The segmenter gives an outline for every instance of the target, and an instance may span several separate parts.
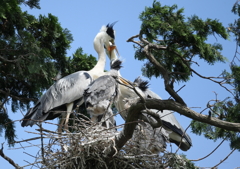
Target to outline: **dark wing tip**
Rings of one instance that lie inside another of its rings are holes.
[[[111,69],[119,70],[122,66],[122,61],[118,59],[116,60],[114,60],[111,64]]]
[[[185,139],[187,143],[186,144],[183,142],[181,142],[181,143],[175,140],[171,139],[170,138],[170,142],[172,142],[176,144],[178,147],[180,144],[180,149],[184,151],[185,151],[189,150],[192,145],[192,143],[191,139],[186,132],[184,135],[184,132],[180,129],[174,125],[173,125],[170,123],[164,120],[162,120],[163,126],[164,126],[170,129],[181,137],[183,136],[183,139]]]
[[[135,85],[136,83],[137,85],[142,91],[146,91],[148,88],[150,84],[149,85],[149,81],[145,81],[143,80],[139,77],[134,80]]]
[[[119,22],[117,21],[113,22],[112,24],[108,24],[106,25],[107,29],[106,32],[111,38],[115,39],[115,36],[113,26],[117,23],[115,22]]]

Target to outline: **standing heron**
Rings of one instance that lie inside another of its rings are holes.
[[[119,91],[119,87],[118,83],[119,79],[118,76],[118,72],[121,67],[122,61],[118,60],[114,60],[111,65],[111,69],[110,71],[106,73],[106,75],[100,77],[91,83],[87,89],[85,90],[84,95],[85,105],[87,110],[90,115],[93,122],[98,122],[98,116],[103,115],[103,116],[107,115],[110,120],[111,125],[110,123],[109,125],[109,120],[107,120],[106,125],[107,128],[112,127],[115,125],[115,120],[114,120],[112,111],[111,107],[112,103],[116,103],[118,101]]]
[[[104,49],[104,45],[108,51],[110,49],[109,42],[114,43],[115,33],[113,29],[114,23],[106,26],[102,26],[100,31],[94,39],[94,48],[98,54],[98,61],[96,65],[92,69],[88,71],[84,71],[84,70],[76,72],[58,80],[47,90],[45,94],[43,94],[34,107],[29,109],[27,113],[22,120],[21,127],[28,126],[33,126],[37,122],[41,122],[47,120],[51,120],[62,115],[62,118],[59,125],[58,132],[62,132],[62,126],[65,121],[65,129],[67,129],[69,117],[75,103],[78,103],[80,106],[83,102],[83,95],[84,91],[92,81],[103,75],[104,75],[104,71],[106,60],[106,55]]]
[[[192,145],[192,143],[191,139],[188,134],[184,132],[184,130],[177,120],[172,112],[168,110],[164,110],[160,112],[159,110],[153,109],[149,109],[153,112],[158,114],[161,118],[163,126],[164,129],[170,133],[169,136],[169,141],[174,143],[178,146],[179,146],[181,150],[185,151],[189,150]],[[123,118],[125,120],[126,120],[127,114],[126,104],[126,100],[130,100],[134,98],[139,97],[138,96],[135,91],[123,85],[120,85],[119,88],[121,93],[119,96],[119,100],[115,105],[118,111]],[[150,98],[161,99],[157,94],[148,89],[145,90],[139,93],[143,98]],[[106,51],[106,52],[108,56],[111,61],[117,59],[117,56],[114,49],[111,51]],[[111,47],[111,43],[110,41],[110,45]]]

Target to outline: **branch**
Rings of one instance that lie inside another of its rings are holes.
[[[0,89],[0,93],[4,94],[11,97],[15,99],[23,102],[32,101],[37,101],[37,99],[29,98],[23,98],[16,96],[13,95],[8,92],[5,91]]]
[[[170,76],[170,72],[166,69],[165,70],[164,66],[159,63],[152,54],[152,53],[148,51],[152,48],[159,50],[165,50],[168,48],[165,46],[149,43],[146,39],[142,38],[141,30],[139,35],[136,35],[128,39],[127,42],[131,42],[135,43],[141,47],[143,48],[143,53],[144,51],[145,55],[150,62],[154,65],[156,66],[156,67],[161,73],[163,77],[165,86],[165,90],[178,102],[184,105],[186,105],[186,104],[182,98],[174,91],[169,82],[170,81],[169,74]],[[139,38],[141,42],[134,41],[133,39],[137,37],[139,37]],[[144,44],[144,45],[140,43],[143,42]]]
[[[229,92],[234,96],[234,95],[227,87],[223,86],[223,81],[225,80],[221,81],[214,80],[214,78],[216,79],[220,79],[220,77],[207,77],[203,76],[190,67],[188,64],[185,63],[189,62],[176,52],[174,51],[170,51],[172,52],[180,58],[183,62],[189,69],[191,71],[201,78],[211,80],[213,82],[218,84]]]
[[[150,110],[143,110],[142,113],[145,113],[151,116],[153,118],[147,118],[146,116],[142,115],[139,117],[142,119],[146,122],[150,124],[152,127],[153,128],[158,128],[162,126],[162,123],[161,118],[158,113],[155,113]],[[156,122],[153,120],[154,118],[156,121]]]
[[[217,165],[218,166],[228,158],[236,149],[233,149],[227,156],[216,165],[210,169],[216,169]]]
[[[29,53],[24,55],[19,55],[17,59],[9,60],[0,55],[0,60],[4,62],[15,63],[19,62],[21,59],[25,59],[25,57],[27,57],[31,55],[37,56],[36,55],[35,53]]]
[[[186,105],[186,104],[182,98],[175,92],[169,84],[169,75],[170,73],[161,65],[149,51],[149,47],[150,46],[146,45],[143,50],[146,56],[152,64],[154,64],[161,73],[164,79],[165,89],[176,101],[184,105]]]
[[[201,158],[196,160],[188,160],[191,161],[198,161],[202,160],[206,158],[216,151],[226,139],[228,137],[225,137],[219,145],[210,153],[204,157]]]
[[[233,123],[221,120],[218,119],[213,117],[209,118],[209,116],[203,115],[194,111],[187,107],[177,102],[170,100],[148,99],[146,99],[144,104],[140,101],[137,102],[132,104],[132,105],[129,109],[127,114],[126,123],[124,126],[123,130],[121,131],[119,135],[115,136],[115,146],[109,146],[106,151],[105,151],[108,157],[111,157],[124,146],[127,141],[132,138],[133,133],[137,124],[139,118],[140,118],[141,112],[142,111],[146,109],[146,105],[149,109],[166,110],[170,110],[178,112],[180,114],[195,120],[215,126],[230,131],[235,131],[240,132],[240,123]],[[136,123],[133,123],[133,121],[137,121]]]
[[[21,167],[17,164],[10,158],[6,156],[3,152],[3,144],[5,143],[2,143],[2,148],[0,150],[0,156],[10,163],[11,165],[18,169],[24,169]]]
[[[145,109],[145,107],[139,107],[136,105],[140,102],[137,103],[133,103],[131,107],[129,109],[127,115],[126,122],[123,129],[118,136],[115,136],[115,147],[112,146],[108,148],[109,153],[107,153],[107,156],[111,157],[115,154],[116,150],[116,148],[118,152],[125,144],[129,139],[131,139],[136,126],[139,123],[132,123],[130,122],[137,121],[138,121],[139,117],[141,113],[142,112],[140,111]],[[129,113],[130,112],[132,113]]]
[[[150,109],[165,110],[171,110],[179,113],[180,114],[190,118],[194,120],[212,125],[216,127],[217,127],[228,130],[229,131],[235,131],[240,132],[240,123],[234,123],[226,121],[224,121],[214,117],[210,117],[207,115],[203,115],[194,111],[187,107],[179,103],[172,100],[168,100],[150,99],[145,99],[146,101],[146,103],[145,103],[149,110]],[[144,104],[143,104],[139,102],[138,104],[130,107],[135,109],[136,108],[140,110],[144,110]]]

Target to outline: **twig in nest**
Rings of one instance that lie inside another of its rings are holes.
[[[114,146],[116,146],[115,143],[114,139],[110,139],[113,141],[113,147],[116,152],[115,153],[112,157],[114,157],[118,152],[116,147]]]

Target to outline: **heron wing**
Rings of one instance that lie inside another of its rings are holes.
[[[47,90],[45,94],[43,94],[39,100],[35,105],[34,107],[30,109],[24,117],[23,119],[27,119],[29,120],[23,120],[22,124],[23,128],[25,126],[31,125],[32,126],[35,122],[30,120],[28,119],[36,120],[45,120],[49,114],[50,113],[49,111],[53,109],[57,109],[58,108],[63,107],[64,104],[73,102],[74,101],[83,97],[84,90],[88,87],[92,80],[91,76],[85,71],[79,71],[65,77],[61,79],[60,79],[55,83]]]
[[[85,92],[84,96],[85,98],[85,103],[88,108],[88,105],[95,105],[102,101],[107,100],[109,100],[109,102],[114,95],[115,95],[116,89],[116,81],[113,77],[109,75],[105,75],[100,77],[91,83]]]
[[[178,139],[177,136],[177,135],[181,137],[183,134],[183,138],[186,140],[186,144],[188,143],[189,145],[184,145],[184,143],[181,144],[182,147],[180,147],[181,149],[188,150],[192,144],[192,142],[190,137],[186,132],[184,135],[184,130],[183,128],[177,120],[173,113],[171,111],[167,110],[160,111],[158,110],[152,109],[150,110],[156,113],[160,113],[159,114],[163,123],[163,126],[168,128],[169,129],[175,133],[170,134],[170,139],[172,134],[174,138],[172,139]],[[147,89],[145,93],[146,93],[147,97],[150,98],[160,99],[162,98],[155,93],[148,89]]]

